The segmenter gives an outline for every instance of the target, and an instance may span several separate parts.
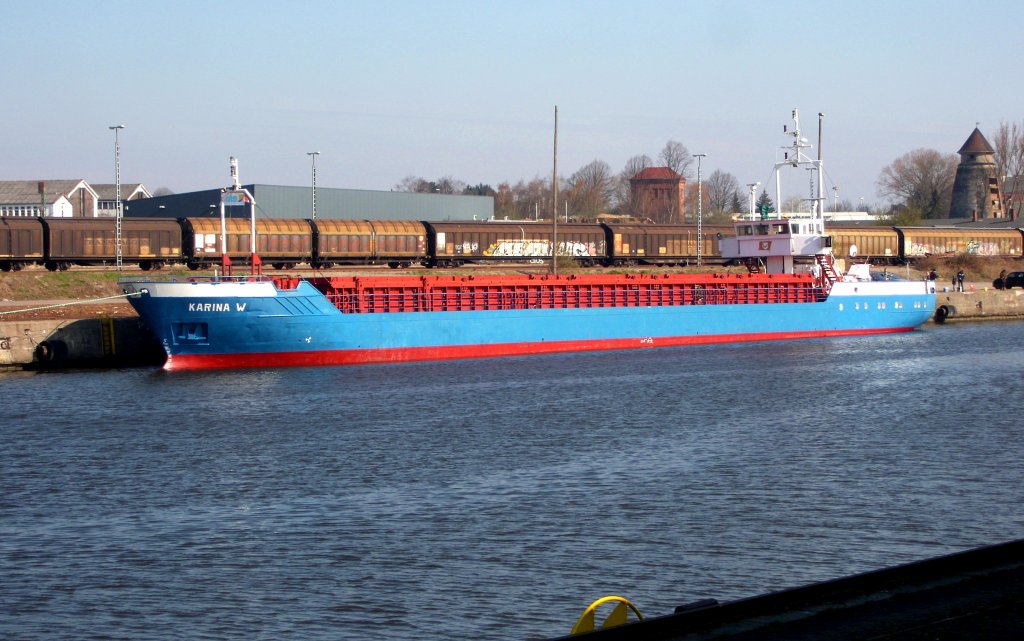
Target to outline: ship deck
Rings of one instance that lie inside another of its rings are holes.
[[[588,308],[793,303],[810,303],[823,301],[827,294],[810,274],[607,274],[603,275],[447,276],[360,276],[308,278],[278,277],[273,280],[280,290],[293,290],[305,279],[322,293],[343,313],[376,313],[501,310],[520,309],[584,309]]]

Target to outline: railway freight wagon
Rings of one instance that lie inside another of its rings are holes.
[[[21,270],[25,266],[33,264],[42,264],[44,260],[44,229],[39,218],[12,218],[0,217],[0,271],[8,272]]]
[[[1022,239],[1021,230],[1014,229],[926,228],[901,227],[896,230],[900,237],[901,256],[908,260],[934,255],[939,256],[965,253],[973,255],[1000,257],[1022,257]]]
[[[512,262],[550,258],[552,254],[552,225],[548,223],[526,222],[490,222],[476,223],[424,221],[428,234],[428,250],[431,266],[458,266],[466,263],[493,262]],[[558,225],[558,256],[573,256],[580,265],[589,266],[604,263],[608,258],[605,228],[601,224],[568,223]]]
[[[309,221],[300,219],[257,219],[256,225],[257,241],[257,252],[262,262],[267,263],[278,269],[292,268],[299,263],[311,263],[313,259],[313,238]],[[183,218],[182,223],[183,242],[189,268],[194,270],[211,267],[221,263],[221,218]],[[249,219],[229,218],[225,220],[225,243],[228,257],[235,263],[248,264],[251,259],[251,244],[250,239],[251,223]]]
[[[684,265],[696,260],[699,244],[701,257],[714,261],[720,260],[721,255],[718,240],[724,235],[733,235],[733,227],[706,225],[702,226],[702,240],[698,241],[697,227],[693,225],[651,225],[629,224],[607,224],[610,241],[610,250],[609,263],[617,266],[643,264],[654,265]]]
[[[336,264],[375,264],[386,263],[393,268],[427,263],[426,229],[422,223],[415,221],[391,220],[342,220],[319,219],[309,221],[314,231],[314,267],[328,268]]]
[[[45,266],[52,271],[69,269],[73,265],[103,265],[116,263],[117,255],[116,219],[108,218],[43,218]],[[136,264],[143,270],[158,269],[167,264],[181,262],[183,258],[181,228],[177,220],[166,218],[134,218],[122,219],[121,242],[122,263]]]
[[[890,227],[844,227],[832,225],[827,225],[826,232],[832,239],[832,248],[835,258],[852,258],[872,261],[879,263],[897,263],[901,258],[899,237],[896,230]]]

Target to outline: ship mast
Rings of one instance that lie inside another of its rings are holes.
[[[780,211],[771,217],[767,211],[739,219],[734,225],[737,235],[733,238],[724,238],[719,242],[722,257],[743,259],[752,271],[763,271],[767,273],[796,273],[797,259],[813,261],[812,273],[816,274],[818,282],[826,289],[837,279],[831,259],[831,240],[825,235],[821,196],[822,192],[822,162],[820,150],[817,159],[812,159],[806,151],[812,146],[801,135],[798,109],[792,109],[793,131],[784,126],[784,133],[792,137],[791,145],[784,147],[783,159],[775,162],[776,196]],[[817,185],[813,180],[811,186],[811,200],[814,204],[811,217],[781,213],[781,169],[788,166],[808,168],[817,172]],[[819,144],[821,138],[820,127],[824,114],[819,114]]]
[[[228,189],[221,189],[220,207],[222,268],[224,276],[231,276],[232,270],[231,263],[227,248],[226,217],[225,210],[226,206],[251,206],[250,219],[250,236],[251,274],[255,276],[262,273],[261,261],[257,253],[256,206],[254,196],[240,185],[238,173],[238,160],[233,156],[229,158],[232,186]]]
[[[805,166],[816,173],[817,194],[812,194],[812,218],[823,218],[824,207],[822,205],[823,183],[823,165],[821,145],[824,113],[819,113],[818,150],[817,160],[812,158],[804,152],[812,148],[806,138],[801,137],[798,108],[792,109],[793,127],[792,131],[785,125],[783,129],[784,133],[793,137],[792,145],[784,147],[784,159],[773,164],[776,182],[776,203],[780,214],[782,206],[781,177],[780,169],[787,166],[796,167]]]

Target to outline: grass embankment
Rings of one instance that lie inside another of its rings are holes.
[[[99,298],[121,294],[123,290],[117,285],[118,278],[130,275],[140,275],[142,272],[123,272],[90,270],[86,271],[51,272],[40,269],[30,269],[20,272],[0,273],[0,300],[13,301],[81,299]],[[176,272],[158,272],[162,275],[171,275]]]

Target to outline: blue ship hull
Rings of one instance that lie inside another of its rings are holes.
[[[139,281],[124,283],[126,290],[140,293],[129,300],[168,352],[166,369],[318,365],[444,359],[729,342],[806,338],[910,331],[928,320],[935,308],[934,284],[921,282],[836,283],[821,302],[717,304],[632,305],[591,307],[344,313],[310,282],[300,281],[294,289],[279,289],[269,282],[158,283]]]

